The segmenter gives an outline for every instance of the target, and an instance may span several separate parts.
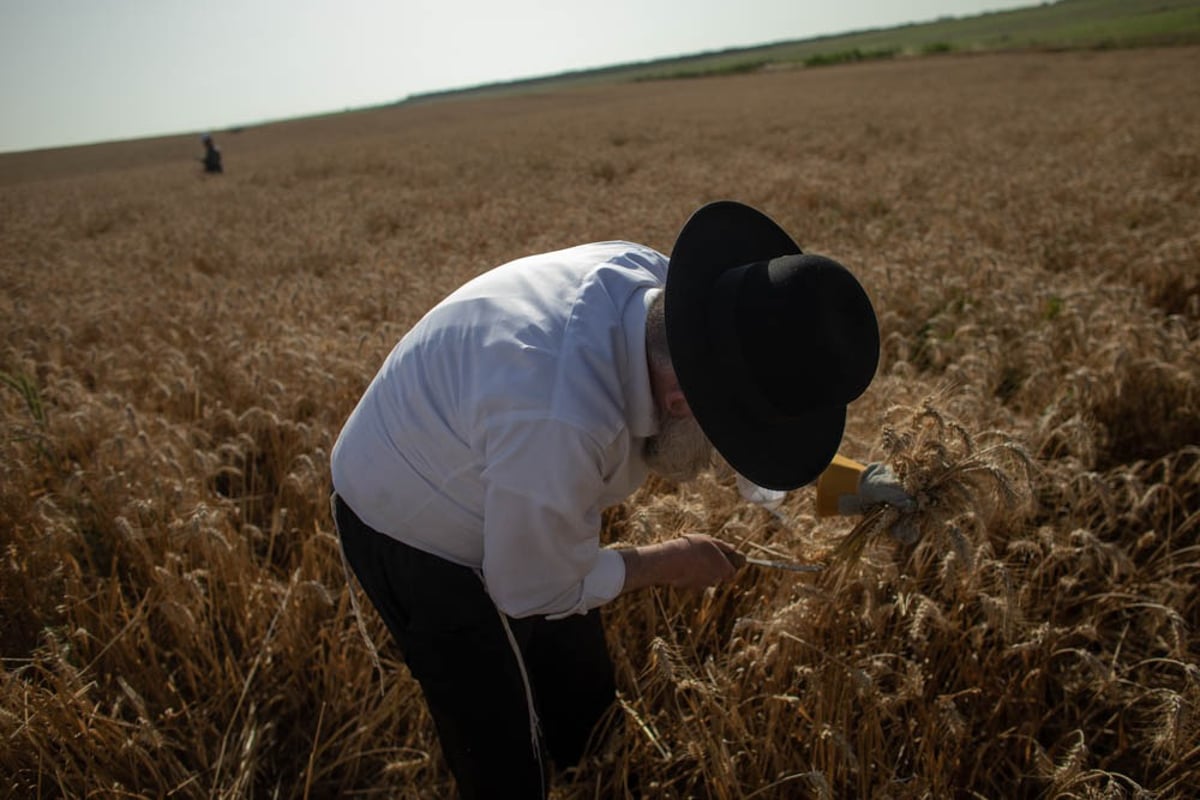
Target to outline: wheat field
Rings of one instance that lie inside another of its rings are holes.
[[[369,605],[357,621],[329,516],[327,455],[340,426],[390,347],[424,311],[465,279],[520,255],[596,240],[626,238],[668,251],[687,214],[710,199],[739,199],[771,214],[809,251],[836,257],[860,275],[879,311],[884,350],[877,379],[851,410],[843,454],[891,463],[920,501],[921,539],[907,546],[889,537],[886,511],[860,519],[815,519],[810,489],[792,492],[778,517],[740,500],[726,469],[680,486],[653,480],[605,517],[604,541],[647,542],[694,530],[738,542],[746,552],[828,563],[816,576],[745,570],[734,584],[699,595],[654,589],[605,607],[620,696],[585,763],[555,780],[554,798],[693,798],[1188,798],[1200,788],[1200,88],[1200,48],[948,56],[413,104],[217,134],[227,174],[202,177],[198,137],[177,137],[0,157],[0,795],[17,798],[442,798],[453,790],[419,694]]]

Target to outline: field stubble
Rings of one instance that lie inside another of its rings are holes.
[[[327,453],[342,422],[390,346],[423,311],[462,281],[508,258],[590,240],[629,238],[667,251],[687,214],[704,201],[732,197],[767,210],[809,250],[834,256],[859,272],[877,304],[884,341],[879,378],[852,410],[844,453],[891,462],[922,500],[923,539],[911,546],[888,540],[880,519],[817,523],[807,490],[792,493],[779,520],[737,500],[730,475],[720,469],[685,487],[653,481],[606,517],[605,540],[636,542],[703,530],[785,558],[828,559],[831,569],[816,577],[747,572],[733,587],[694,596],[659,590],[617,600],[607,611],[621,697],[593,759],[557,782],[557,798],[620,797],[628,777],[656,797],[1185,797],[1200,784],[1200,256],[1200,49],[939,58],[418,105],[277,125],[221,136],[228,174],[203,180],[192,138],[90,148],[96,161],[55,167],[52,153],[0,157],[0,790],[10,796],[199,797],[445,796],[450,783],[417,692],[372,612],[363,619],[384,663],[380,673],[355,621],[328,513]]]

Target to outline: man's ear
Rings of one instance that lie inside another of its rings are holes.
[[[671,385],[664,394],[664,406],[669,416],[679,418],[688,418],[692,416],[691,410],[687,400],[679,386],[677,381],[673,381]]]
[[[653,364],[648,364],[652,391],[659,414],[675,418],[688,418],[692,416],[691,409],[674,372],[670,367],[656,369]]]

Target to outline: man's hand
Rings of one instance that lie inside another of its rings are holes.
[[[679,538],[660,543],[620,550],[626,565],[626,576],[623,591],[630,591],[648,586],[669,586],[686,589],[702,589],[731,580],[737,571],[745,562],[744,558],[732,545],[704,534],[687,534]]]
[[[901,512],[901,517],[892,527],[890,532],[893,537],[905,544],[912,544],[919,538],[920,532],[911,513],[918,507],[915,498],[908,494],[898,478],[890,467],[881,463],[873,463],[868,465],[859,477],[857,494],[843,495],[838,498],[838,513],[843,514],[864,514],[881,505],[888,505]]]
[[[840,514],[850,515],[863,514],[878,505],[890,505],[903,512],[916,510],[916,500],[906,492],[900,481],[890,467],[881,463],[873,463],[868,465],[859,478],[856,494],[839,496],[838,501],[838,510]]]

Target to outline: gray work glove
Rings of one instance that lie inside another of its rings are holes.
[[[892,527],[891,534],[900,541],[907,544],[915,542],[920,533],[910,513],[918,508],[916,500],[906,492],[899,479],[888,465],[880,463],[870,463],[859,477],[857,494],[838,497],[838,513],[845,515],[857,515],[864,514],[880,505],[890,506],[902,513],[901,519]]]

